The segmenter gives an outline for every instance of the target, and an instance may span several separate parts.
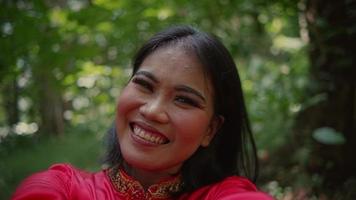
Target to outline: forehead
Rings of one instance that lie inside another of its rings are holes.
[[[197,57],[193,52],[188,50],[184,48],[180,45],[176,46],[171,46],[163,47],[159,48],[147,56],[143,61],[139,69],[153,70],[157,72],[168,73],[173,77],[178,77],[174,75],[182,75],[189,76],[194,75],[196,79],[207,79],[205,69]]]
[[[166,80],[180,82],[179,84],[192,84],[199,89],[210,91],[211,89],[211,82],[207,75],[205,68],[197,57],[194,52],[190,51],[180,45],[172,46],[163,47],[159,48],[146,57],[143,61],[138,70],[143,70],[151,72],[155,75],[158,76],[166,77],[165,81]]]

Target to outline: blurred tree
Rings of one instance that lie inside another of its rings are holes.
[[[0,91],[4,94],[8,94],[3,96],[2,103],[3,108],[6,114],[6,122],[8,126],[11,126],[19,121],[19,113],[18,104],[19,88],[17,82],[17,76],[18,72],[10,67],[16,64],[16,59],[19,53],[14,49],[13,45],[16,39],[12,34],[14,30],[13,24],[10,22],[14,20],[14,12],[15,14],[17,9],[9,8],[10,1],[4,1],[6,2],[1,2],[3,6],[0,7],[0,16],[2,27],[2,33],[0,39],[1,52],[0,55]]]
[[[305,14],[310,38],[309,54],[311,83],[308,86],[308,95],[305,97],[306,107],[298,116],[296,126],[296,136],[303,147],[314,130],[324,127],[328,127],[331,129],[318,129],[321,130],[332,130],[328,131],[314,132],[314,139],[312,150],[307,168],[312,173],[316,173],[323,177],[323,186],[325,191],[342,186],[349,180],[355,180],[356,176],[356,162],[354,158],[356,143],[356,72],[355,64],[356,60],[355,54],[356,50],[356,1],[352,0],[342,0],[338,1],[328,0],[306,0]],[[345,142],[342,140],[330,140],[326,144],[326,140],[322,140],[316,134],[322,137],[339,136],[337,137],[332,137],[336,139],[341,137],[345,138]],[[356,183],[347,190],[356,195],[355,187]]]
[[[61,96],[60,90],[56,86],[56,80],[53,76],[53,67],[56,63],[49,62],[52,58],[51,53],[50,55],[52,42],[57,39],[56,34],[50,26],[48,16],[49,8],[41,1],[28,2],[24,1],[2,1],[3,17],[3,34],[1,39],[2,49],[4,52],[3,56],[10,56],[8,57],[2,57],[1,62],[4,72],[2,82],[5,86],[2,92],[9,95],[2,95],[6,102],[11,102],[11,104],[7,103],[3,104],[7,113],[8,118],[13,119],[7,124],[10,126],[15,125],[20,117],[15,118],[18,111],[18,97],[19,90],[23,90],[23,88],[17,89],[19,85],[18,81],[23,80],[25,75],[34,76],[31,82],[26,84],[33,84],[32,90],[29,96],[35,100],[40,100],[40,110],[37,111],[41,117],[41,128],[44,133],[53,134],[59,134],[63,133],[63,114]],[[7,90],[7,86],[12,86],[13,90]],[[24,87],[26,83],[20,83]]]
[[[260,0],[250,1],[243,0],[239,1],[221,0],[211,1],[196,1],[192,2],[184,0],[176,1],[170,0],[165,2],[157,1],[127,1],[123,0],[118,2],[104,0],[86,1],[73,0],[63,1],[46,1],[42,0],[26,1],[22,0],[10,1],[2,0],[2,36],[0,40],[4,52],[1,56],[3,84],[18,83],[21,78],[19,101],[13,99],[6,102],[14,102],[10,107],[16,110],[16,104],[24,98],[31,103],[30,110],[21,110],[20,121],[37,122],[44,133],[49,134],[62,132],[63,123],[62,114],[67,111],[76,111],[73,106],[75,102],[79,105],[76,97],[86,93],[83,88],[91,89],[81,82],[82,78],[83,63],[92,63],[99,66],[111,68],[115,66],[125,67],[130,65],[130,57],[139,44],[155,32],[170,25],[182,23],[195,25],[219,36],[238,59],[241,71],[248,71],[247,74],[257,73],[245,76],[244,81],[255,84],[262,78],[268,82],[273,79],[284,82],[280,90],[301,89],[288,83],[284,77],[297,77],[298,71],[293,69],[302,63],[293,62],[301,59],[291,56],[296,55],[293,51],[298,51],[298,47],[294,50],[284,49],[290,47],[272,47],[278,38],[298,38],[297,6],[295,1],[276,1],[269,3]],[[268,92],[261,92],[265,87],[253,87],[247,90],[247,97],[252,100],[257,93],[263,99],[269,99],[262,104],[273,104],[275,108],[274,112],[282,112],[289,116],[289,111],[285,108],[291,105],[287,99],[292,99],[298,92],[289,97],[285,96],[274,97]],[[259,124],[268,124],[264,120],[268,113],[256,114]],[[260,102],[256,101],[256,107],[251,110],[252,114],[258,109]],[[282,65],[287,71],[282,73],[278,70]],[[271,73],[267,74],[265,69],[267,65]],[[89,108],[96,108],[96,104],[90,104]],[[8,96],[2,96],[5,103]],[[94,88],[99,89],[95,87],[98,82],[94,81]],[[286,102],[279,104],[279,100]],[[3,103],[5,109],[9,107]],[[287,61],[291,64],[284,65]],[[11,117],[11,112],[6,115]]]
[[[0,91],[7,95],[3,98],[3,103],[6,114],[7,126],[11,126],[19,122],[19,115],[18,102],[19,90],[16,79],[12,79],[14,80],[5,83],[1,86]]]

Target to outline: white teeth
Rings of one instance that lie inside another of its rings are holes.
[[[134,134],[145,140],[149,141],[149,142],[158,144],[162,144],[164,143],[164,139],[160,137],[155,135],[150,135],[152,134],[148,133],[144,130],[137,126],[134,126],[133,130]]]

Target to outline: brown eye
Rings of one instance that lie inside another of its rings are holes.
[[[153,87],[151,83],[141,78],[136,77],[134,78],[133,78],[132,82],[138,85],[143,88],[148,90],[152,92],[153,91]]]

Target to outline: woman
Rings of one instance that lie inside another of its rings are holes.
[[[25,180],[14,194],[13,199],[183,199],[273,199],[267,195],[257,191],[256,187],[245,176],[255,179],[257,168],[256,151],[250,128],[244,103],[241,85],[235,64],[227,50],[215,37],[186,26],[170,28],[157,34],[144,44],[134,58],[132,76],[119,98],[115,126],[110,133],[107,160],[110,168],[94,174],[81,171],[65,164],[54,165],[49,170],[33,175]]]

